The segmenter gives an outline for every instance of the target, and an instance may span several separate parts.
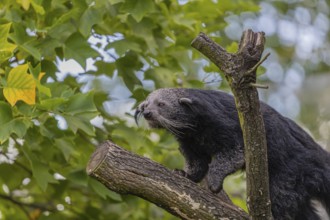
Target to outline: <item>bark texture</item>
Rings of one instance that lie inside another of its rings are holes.
[[[87,173],[101,182],[112,191],[124,194],[132,194],[147,200],[155,204],[182,219],[201,219],[206,220],[213,219],[249,219],[249,216],[241,209],[231,204],[225,202],[212,193],[184,177],[174,174],[173,172],[159,164],[147,158],[136,155],[121,148],[109,141],[107,141],[97,148],[91,158],[87,167]]]
[[[265,39],[263,32],[255,33],[251,30],[248,30],[243,33],[239,46],[238,52],[234,54],[228,52],[202,33],[192,42],[192,46],[211,60],[224,74],[229,84],[234,95],[244,139],[244,148],[247,178],[247,200],[250,216],[255,220],[259,220],[271,219],[271,207],[269,193],[268,160],[267,159],[267,144],[263,120],[260,109],[258,93],[256,88],[261,86],[256,84],[256,70],[261,63],[267,58],[268,54],[265,58],[260,59],[264,49]]]

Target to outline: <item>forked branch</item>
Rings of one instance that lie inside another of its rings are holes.
[[[192,46],[202,53],[220,68],[228,82],[234,95],[235,99],[244,140],[244,149],[247,178],[247,202],[250,214],[253,220],[266,220],[271,219],[271,208],[269,190],[268,170],[267,149],[267,145],[263,119],[261,114],[257,88],[265,88],[265,86],[256,83],[256,69],[265,61],[269,54],[260,59],[264,49],[265,39],[263,32],[254,33],[252,30],[248,30],[243,33],[237,53],[233,54],[228,52],[214,42],[204,34],[202,33],[192,42]]]

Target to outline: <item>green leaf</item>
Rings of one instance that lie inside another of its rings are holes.
[[[89,92],[87,93],[83,93],[77,94],[71,97],[70,98],[67,103],[67,105],[65,109],[65,112],[72,114],[84,113],[89,112],[96,112],[97,110],[93,100],[94,94],[93,92]]]
[[[8,39],[11,23],[6,24],[0,25],[0,64],[5,61],[9,59],[12,55],[14,50],[17,46],[14,44],[8,43],[7,39]]]
[[[97,72],[96,72],[93,74],[100,75],[104,74],[108,76],[113,76],[114,71],[116,67],[114,63],[110,63],[104,62],[103,60],[101,61],[96,61],[94,64],[95,67],[97,67]]]
[[[128,127],[123,124],[118,124],[114,127],[116,128],[112,130],[111,136],[114,141],[118,141],[118,142],[123,140],[123,145],[129,148],[135,147],[135,151],[140,148],[145,151],[142,146],[146,144],[146,138],[145,136],[141,137],[141,135],[134,130]]]
[[[45,74],[44,72],[41,72],[41,65],[40,63],[35,67],[33,69],[33,66],[29,64],[29,68],[30,72],[34,77],[34,79],[36,84],[37,90],[38,88],[39,93],[41,93],[47,96],[47,97],[51,97],[51,90],[47,87],[43,85],[42,85],[40,81]]]
[[[120,56],[124,55],[127,51],[132,50],[139,53],[140,52],[142,52],[141,48],[139,44],[131,40],[123,39],[122,39],[109,44],[109,47],[113,47],[115,49],[119,56]]]
[[[20,115],[20,114],[25,116],[26,118],[30,118],[34,116],[39,116],[38,111],[36,111],[34,106],[29,105],[25,103],[22,102],[20,103],[16,106],[16,109],[14,107],[13,112],[15,112],[15,115]],[[17,111],[15,110],[17,109]]]
[[[128,52],[125,56],[120,58],[116,60],[116,66],[118,70],[119,75],[122,77],[127,87],[131,90],[133,89],[134,85],[139,84],[140,84],[140,80],[136,77],[135,72],[141,69],[142,67],[143,66],[136,53],[132,52]]]
[[[19,45],[19,47],[28,53],[32,55],[35,59],[40,60],[41,60],[41,55],[38,49],[36,48],[32,45],[31,46],[31,42],[26,42],[26,43]]]
[[[8,122],[12,120],[13,116],[11,108],[9,104],[5,102],[1,101],[0,102],[0,123],[2,126],[2,127]]]
[[[53,60],[57,57],[55,56],[59,56],[56,52],[57,49],[62,47],[62,41],[61,43],[58,39],[54,39],[48,35],[43,38],[38,38],[33,40],[29,42],[29,46],[30,45],[35,48],[38,48],[38,51],[42,56],[43,57],[42,62],[45,61],[47,62],[47,58],[49,61],[49,59]],[[63,33],[62,31],[61,35]],[[71,34],[70,32],[69,36]]]
[[[84,68],[86,68],[86,62],[87,58],[94,57],[98,56],[98,53],[93,49],[91,47],[83,36],[78,33],[75,33],[69,37],[65,43],[64,51],[64,55],[66,59],[70,59],[71,58],[75,60]]]
[[[61,23],[57,24],[50,28],[50,29],[48,32],[49,36],[53,38],[58,40],[58,41],[62,42],[69,38],[69,36],[70,36],[76,32],[77,27],[73,24],[69,22],[65,23]]]
[[[93,91],[88,93],[80,94],[73,95],[66,104],[67,106],[63,109],[64,113],[62,115],[68,124],[69,127],[75,134],[79,129],[83,131],[88,135],[93,136],[95,135],[95,130],[91,123],[90,124],[90,120],[97,116],[99,114],[94,103],[94,95]]]
[[[67,161],[68,161],[70,157],[75,151],[74,146],[74,141],[68,138],[57,138],[59,139],[55,139],[55,144],[61,151],[66,160]]]
[[[149,91],[147,91],[141,86],[136,86],[134,89],[132,96],[132,98],[136,99],[137,102],[136,105],[146,99],[146,98],[149,93]]]
[[[205,84],[205,83],[199,80],[191,79],[193,80],[189,80],[187,81],[189,84],[190,85],[194,88],[204,88]]]
[[[30,39],[25,30],[24,27],[16,23],[13,23],[12,28],[13,28],[14,32],[10,34],[10,39],[14,41],[16,44],[20,45],[25,43],[25,42],[30,40]]]
[[[266,73],[266,68],[262,66],[259,66],[257,69],[257,77],[258,77]]]
[[[133,1],[125,1],[125,2],[122,7],[121,10],[129,12],[137,22],[140,22],[145,15],[149,13],[154,11],[154,2],[151,0],[135,0]]]
[[[51,97],[51,90],[47,87],[41,84],[40,81],[37,81],[36,85],[37,85],[38,90],[40,94],[44,94],[48,97]]]
[[[81,186],[86,187],[88,186],[88,179],[89,179],[86,173],[85,169],[78,169],[76,168],[70,172],[67,177],[70,180],[74,183]]]
[[[159,49],[154,34],[153,29],[157,29],[157,25],[154,20],[153,20],[149,18],[145,18],[145,19],[138,23],[131,19],[130,25],[132,26],[132,30],[134,35],[144,41],[148,48],[151,53],[155,54],[157,53],[156,50]]]
[[[26,156],[30,163],[31,164],[33,176],[36,180],[41,189],[42,189],[45,193],[49,182],[50,183],[57,183],[57,182],[54,178],[49,172],[49,167],[45,164],[41,162],[40,161],[26,146],[23,146],[22,149],[23,152],[25,156]]]
[[[43,15],[45,14],[45,11],[43,7],[35,2],[35,0],[30,0],[31,2],[31,4],[34,9],[38,14]]]
[[[2,46],[6,44],[8,37],[11,25],[11,23],[6,23],[8,24],[4,24],[0,25],[0,45]]]
[[[230,53],[236,53],[238,50],[238,43],[237,42],[232,42],[228,47],[227,45],[226,50]]]
[[[19,118],[15,118],[5,123],[0,126],[0,144],[5,142],[9,138],[11,134],[15,133],[18,137],[19,138],[23,138],[26,133],[28,128],[32,125],[32,123],[29,119]]]
[[[100,196],[104,199],[106,199],[108,197],[113,200],[119,202],[123,201],[122,200],[121,196],[118,194],[106,188],[104,185],[97,181],[93,179],[89,178],[89,181],[88,181],[91,188]]]
[[[110,3],[114,5],[115,4],[125,2],[125,0],[109,0]]]
[[[84,114],[76,115],[75,116],[67,115],[63,114],[65,115],[62,115],[66,121],[70,129],[75,133],[79,130],[78,129],[82,130],[83,131],[88,135],[90,136],[94,136],[95,134],[95,130],[91,123],[90,124],[91,117],[89,120],[84,117]],[[97,113],[96,113],[92,116],[97,116]],[[89,116],[90,116],[90,114],[86,114]]]
[[[78,28],[75,22],[79,21],[79,19],[84,11],[86,10],[87,6],[85,1],[84,1],[78,0],[80,1],[70,1],[71,5],[73,2],[73,6],[71,10],[65,10],[64,13],[58,13],[60,14],[59,18],[55,20],[55,21],[50,28],[48,32],[49,35],[53,38],[57,39],[62,42],[66,41],[68,38],[70,36],[76,32]],[[57,18],[58,14],[55,10],[55,12],[51,15]],[[61,2],[59,8],[63,7]],[[54,2],[52,2],[52,4],[57,4]]]
[[[180,50],[178,51],[172,52],[171,55],[175,58],[182,69],[185,73],[189,75],[189,77],[197,78],[198,71],[202,68],[202,66],[201,64],[194,61],[189,54],[189,51],[186,51]]]
[[[148,79],[153,79],[155,82],[157,88],[164,88],[173,86],[177,78],[177,74],[173,73],[173,71],[169,69],[160,67],[156,67],[158,68],[151,69],[146,72],[145,73],[145,78]]]
[[[59,97],[63,98],[67,100],[75,94],[74,89],[72,88],[70,88],[70,86],[61,82],[62,83],[56,82],[52,83],[48,83],[47,86],[48,87],[50,88],[53,97]]]
[[[59,106],[65,103],[68,100],[65,98],[52,98],[50,99],[45,99],[40,101],[40,104],[38,104],[38,108],[39,107],[46,110],[54,110]]]
[[[56,138],[63,137],[63,131],[58,128],[58,122],[54,117],[50,117],[49,114],[44,113],[40,118],[39,116],[40,126],[40,132],[41,136],[46,137],[50,139],[54,139]]]
[[[92,30],[93,25],[97,24],[101,22],[106,8],[97,8],[93,6],[91,6],[87,8],[87,9],[83,14],[80,19],[79,31],[84,37],[88,37],[91,33],[91,28]]]
[[[40,60],[41,60],[41,55],[38,49],[33,45],[35,41],[35,38],[33,37],[28,36],[24,27],[16,23],[13,24],[14,33],[11,34],[10,37],[19,47],[21,53],[20,54],[21,58],[24,58],[28,55],[24,54],[26,52],[29,56],[29,54],[33,56],[35,59]]]
[[[12,57],[13,52],[12,52],[15,47],[16,49],[16,46],[11,48],[7,49],[9,48],[4,48],[0,49],[0,63],[2,63],[6,61],[11,57]]]
[[[31,2],[30,0],[16,0],[18,4],[21,4],[25,11],[26,10],[27,11],[29,9]]]
[[[47,78],[48,77],[52,77],[55,78],[55,72],[59,71],[57,69],[57,65],[56,67],[55,62],[50,61],[52,60],[43,59],[41,62],[41,70],[46,73]]]
[[[180,25],[190,30],[190,31],[194,31],[194,28],[193,28],[196,22],[196,20],[192,19],[188,19],[187,17],[182,14],[178,14],[173,16],[173,22],[178,25]]]

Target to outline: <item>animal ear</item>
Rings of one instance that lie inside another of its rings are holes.
[[[191,105],[193,102],[191,99],[187,98],[180,98],[179,101],[180,105],[181,104]]]

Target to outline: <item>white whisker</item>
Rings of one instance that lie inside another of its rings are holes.
[[[162,116],[160,116],[158,121],[163,127],[172,133],[176,136],[178,137],[182,137],[184,134],[184,132],[180,130],[182,129],[188,129],[195,130],[194,127],[194,125],[189,123],[184,123],[177,121],[168,119]]]

